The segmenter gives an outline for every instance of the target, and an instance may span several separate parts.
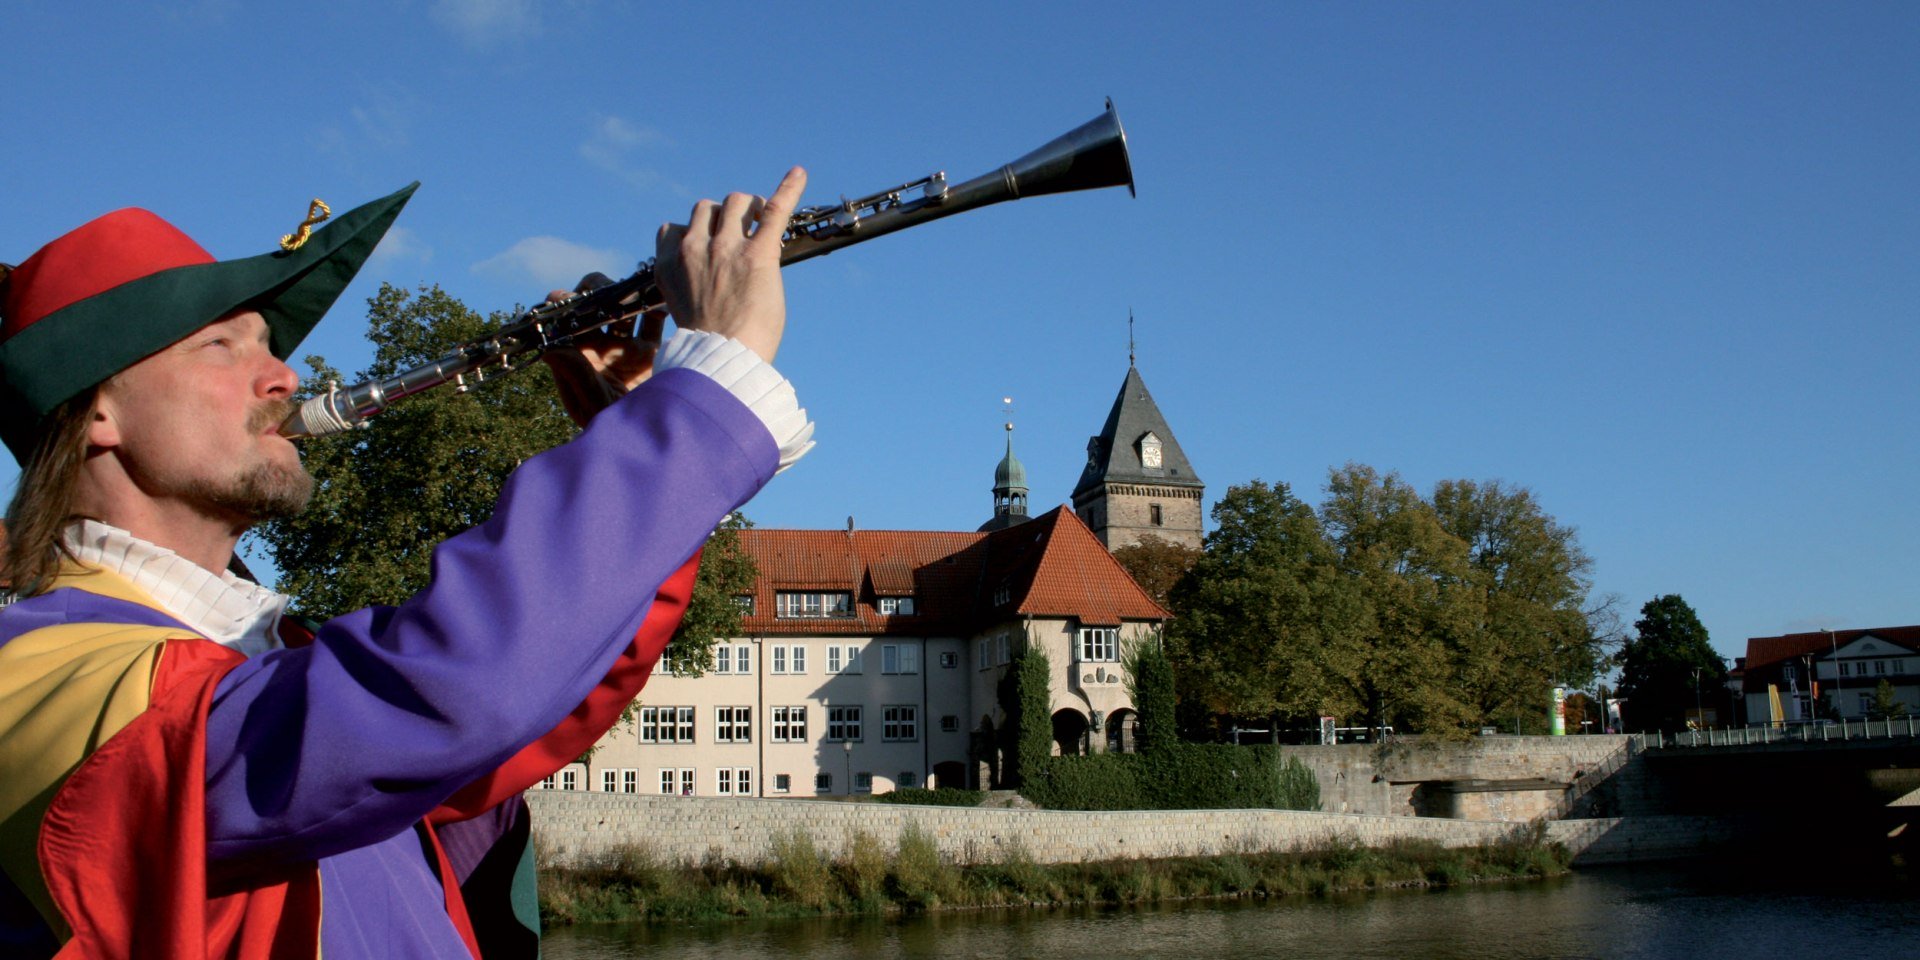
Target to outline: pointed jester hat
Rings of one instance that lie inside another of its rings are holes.
[[[18,460],[25,460],[41,420],[57,406],[211,322],[245,307],[259,311],[268,323],[272,353],[284,360],[331,306],[374,249],[416,188],[417,183],[350,211],[308,237],[305,225],[272,253],[219,262],[185,234],[153,213],[133,207],[108,213],[47,244],[0,280],[0,436]]]

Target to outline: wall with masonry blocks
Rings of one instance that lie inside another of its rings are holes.
[[[1283,746],[1283,754],[1298,759],[1315,773],[1320,785],[1322,811],[1388,816],[1414,816],[1418,811],[1417,789],[1420,782],[1472,780],[1550,780],[1570,784],[1600,772],[1612,775],[1632,754],[1630,736],[1585,735],[1557,737],[1535,736],[1490,736],[1455,742],[1404,736],[1382,744]]]
[[[1295,849],[1340,840],[1375,846],[1399,839],[1429,840],[1449,846],[1475,845],[1508,837],[1517,826],[1502,822],[1257,810],[1090,812],[908,806],[868,803],[652,796],[543,791],[529,794],[541,861],[563,866],[588,862],[626,846],[640,846],[666,861],[694,862],[714,858],[752,863],[767,858],[772,837],[800,831],[829,855],[839,855],[862,832],[891,845],[911,823],[931,836],[945,857],[960,863],[995,862],[1017,849],[1038,862],[1193,856]],[[1699,853],[1709,835],[1700,818],[1651,818],[1549,822],[1548,837],[1601,860],[1650,859]]]

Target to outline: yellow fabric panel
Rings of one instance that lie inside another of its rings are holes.
[[[7,772],[0,780],[0,866],[64,938],[67,932],[49,901],[37,864],[36,847],[40,822],[59,787],[90,753],[147,708],[162,645],[166,640],[194,635],[179,628],[89,623],[51,626],[22,635],[0,647],[0,770]],[[71,567],[55,583],[155,607],[143,592],[115,574]]]

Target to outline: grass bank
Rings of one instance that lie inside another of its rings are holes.
[[[1546,844],[1538,831],[1521,831],[1503,843],[1449,849],[1430,842],[1398,841],[1375,849],[1338,841],[1314,849],[1279,853],[1249,852],[1206,857],[1040,865],[1015,848],[997,862],[962,866],[944,862],[930,836],[910,827],[892,847],[864,833],[838,854],[819,849],[805,833],[778,837],[766,862],[754,864],[714,861],[693,865],[664,862],[644,847],[629,847],[586,867],[541,869],[541,913],[548,926],[595,922],[879,914],[940,909],[1081,904],[1136,904],[1201,898],[1317,896],[1343,892],[1459,884],[1564,874],[1571,859],[1563,847]]]

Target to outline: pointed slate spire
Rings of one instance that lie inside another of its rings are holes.
[[[1089,440],[1087,463],[1072,495],[1076,502],[1107,483],[1147,483],[1163,486],[1204,488],[1136,368],[1131,365],[1100,433]]]

